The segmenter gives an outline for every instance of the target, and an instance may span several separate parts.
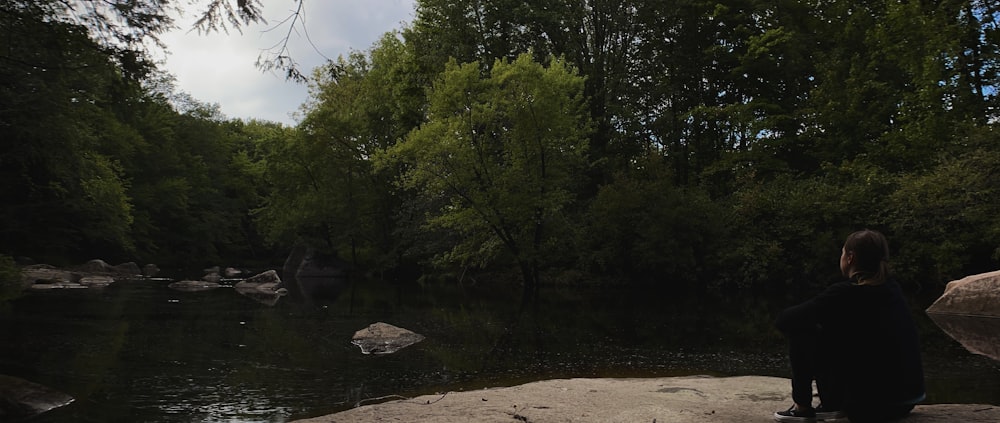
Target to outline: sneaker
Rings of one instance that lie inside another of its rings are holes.
[[[774,413],[774,420],[778,422],[789,422],[812,423],[816,422],[816,413],[814,409],[796,410],[794,405],[785,411],[779,411]]]
[[[822,404],[814,409],[815,415],[816,420],[820,421],[833,420],[843,419],[847,417],[845,412],[840,410],[825,410]]]

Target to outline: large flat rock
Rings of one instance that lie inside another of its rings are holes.
[[[733,422],[773,422],[773,411],[786,408],[791,404],[789,379],[755,376],[721,378],[694,376],[684,377],[629,379],[567,379],[540,381],[512,387],[438,394],[363,406],[342,412],[300,421],[300,423],[363,422],[525,422],[538,423],[561,422],[655,422],[660,423]],[[954,422],[1000,422],[1000,407],[989,405],[919,405],[905,423]]]

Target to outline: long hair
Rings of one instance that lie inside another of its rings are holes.
[[[848,236],[844,244],[845,251],[852,252],[855,258],[855,273],[849,276],[856,281],[863,279],[869,280],[876,284],[885,282],[889,276],[889,249],[888,242],[885,236],[877,231],[866,229],[852,233]]]

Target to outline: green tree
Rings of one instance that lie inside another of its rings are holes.
[[[553,60],[547,68],[532,60],[531,55],[522,55],[513,61],[497,60],[484,77],[478,62],[461,65],[451,61],[429,95],[428,120],[402,142],[391,148],[383,158],[387,163],[404,162],[403,187],[415,190],[429,208],[426,213],[428,227],[452,231],[460,236],[453,248],[438,255],[439,263],[479,266],[494,263],[503,253],[520,268],[528,292],[538,285],[540,266],[566,242],[568,206],[574,201],[574,185],[579,183],[586,167],[587,137],[590,127],[582,95],[583,81],[562,60]]]
[[[392,187],[396,169],[373,169],[371,158],[400,140],[421,121],[424,94],[419,74],[412,72],[414,65],[411,53],[396,34],[388,33],[368,53],[356,52],[314,72],[306,114],[293,136],[271,138],[263,146],[266,152],[267,179],[270,189],[265,205],[257,212],[271,240],[290,241],[300,237],[308,238],[357,263],[385,270],[397,265],[401,259],[400,240],[396,237],[395,220],[402,205]]]
[[[80,26],[48,19],[40,5],[16,5],[7,2],[0,4],[0,105],[0,195],[5,199],[0,211],[0,250],[44,258],[53,258],[79,250],[119,253],[130,248],[128,234],[132,218],[132,205],[127,193],[127,181],[115,148],[121,126],[107,105],[118,99],[132,96],[128,84],[117,67],[101,54]]]
[[[902,246],[895,268],[910,278],[942,284],[969,274],[994,270],[1000,260],[1000,207],[995,200],[1000,193],[1000,152],[997,148],[997,137],[994,129],[978,130],[966,141],[970,146],[969,151],[952,156],[944,156],[930,171],[907,174],[900,177],[899,189],[892,194],[888,210],[891,225]]]
[[[712,201],[707,192],[699,186],[678,186],[668,165],[658,153],[653,153],[638,162],[633,170],[618,173],[609,184],[602,185],[590,205],[584,221],[582,266],[596,273],[632,281],[646,281],[680,286],[700,282],[704,276],[716,274],[713,251],[719,247],[715,243],[725,238],[724,203]]]

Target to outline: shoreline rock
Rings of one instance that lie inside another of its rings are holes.
[[[964,315],[971,316],[1000,317],[1000,271],[971,275],[961,279],[952,281],[947,284],[944,292],[926,311],[927,313]]]
[[[0,421],[16,421],[34,416],[56,408],[64,406],[74,401],[73,397],[42,385],[12,376],[0,375]]]
[[[504,422],[519,421],[536,423],[563,422],[599,422],[716,423],[773,422],[773,412],[787,408],[791,401],[789,379],[759,376],[723,377],[691,376],[638,379],[555,379],[508,387],[428,395],[364,406],[333,414],[295,421],[299,423],[366,422],[398,421],[447,423],[470,422]],[[957,421],[978,423],[1000,421],[1000,407],[993,405],[961,404],[918,405],[905,423],[938,423]]]

